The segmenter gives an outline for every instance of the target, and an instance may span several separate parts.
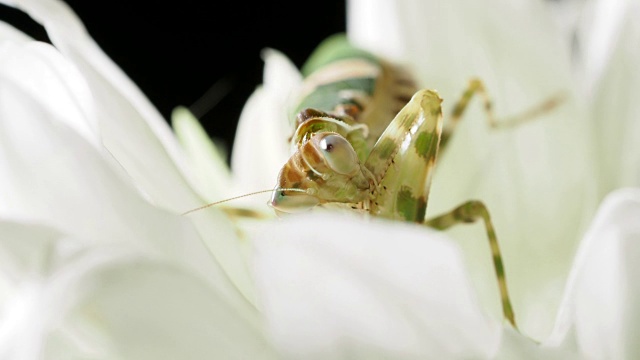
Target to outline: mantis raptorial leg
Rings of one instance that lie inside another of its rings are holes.
[[[445,122],[445,126],[443,129],[440,147],[445,147],[455,130],[474,95],[479,94],[483,104],[483,108],[486,115],[486,120],[490,127],[503,129],[515,127],[551,111],[566,100],[566,92],[559,92],[548,97],[541,102],[518,114],[502,119],[496,119],[493,110],[493,103],[483,82],[480,79],[474,78],[469,81],[469,85],[460,98],[454,105],[449,117]]]
[[[492,254],[493,262],[499,288],[503,313],[505,318],[509,321],[514,328],[517,329],[513,308],[507,287],[506,278],[502,257],[494,227],[487,208],[481,201],[468,201],[450,211],[425,222],[427,226],[440,230],[444,230],[456,225],[463,223],[471,223],[481,219],[484,221],[485,226]]]

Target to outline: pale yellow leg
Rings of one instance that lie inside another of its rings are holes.
[[[465,111],[470,101],[476,93],[480,95],[486,115],[488,124],[493,128],[498,128],[502,129],[514,127],[531,120],[552,110],[566,100],[566,93],[562,92],[553,95],[541,102],[519,114],[498,120],[494,117],[492,101],[482,81],[476,78],[470,80],[469,85],[460,98],[455,104],[449,118],[445,120],[445,126],[442,133],[441,148],[448,142]]]
[[[426,225],[439,230],[444,230],[452,226],[462,223],[470,223],[480,219],[484,221],[490,246],[501,298],[502,308],[504,316],[516,330],[517,328],[514,311],[508,291],[504,267],[497,237],[486,206],[481,201],[469,201],[444,214],[425,222]]]

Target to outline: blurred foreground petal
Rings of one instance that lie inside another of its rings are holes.
[[[0,343],[0,357],[14,359],[57,358],[128,359],[166,359],[189,358],[197,359],[214,357],[264,359],[273,357],[260,329],[238,312],[238,308],[205,281],[182,267],[163,262],[124,246],[104,245],[85,246],[89,243],[63,236],[57,231],[40,226],[7,222],[0,222],[0,257],[3,261],[0,267],[5,275],[20,274],[19,278],[12,276],[14,290],[1,308]]]
[[[475,300],[460,253],[443,235],[414,225],[379,221],[367,221],[351,216],[325,214],[293,216],[278,223],[265,224],[258,229],[254,243],[257,248],[254,271],[261,295],[261,304],[276,345],[290,359],[409,358],[485,358],[494,352],[500,338],[500,325],[484,316]]]

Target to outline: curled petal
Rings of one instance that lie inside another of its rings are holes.
[[[17,43],[22,43],[34,40],[19,30],[8,24],[4,22],[0,21],[0,43],[12,42]]]
[[[601,359],[630,359],[640,357],[640,350],[637,339],[640,329],[638,325],[640,321],[640,288],[637,280],[640,276],[640,267],[637,260],[640,256],[640,188],[618,190],[607,197],[601,206],[579,249],[568,283],[568,287],[556,328],[548,343],[569,346],[576,342],[581,352],[588,358]]]
[[[2,0],[5,4],[19,8],[43,25],[53,43],[80,71],[89,85],[94,99],[102,139],[104,144],[115,158],[150,200],[159,206],[178,212],[201,205],[202,201],[191,189],[189,173],[186,169],[184,154],[166,121],[133,82],[109,59],[88,34],[81,21],[65,2],[54,0]],[[162,176],[162,181],[158,181],[158,176]]]
[[[98,126],[92,97],[88,85],[82,76],[73,65],[66,60],[55,48],[40,42],[32,41],[19,44],[6,43],[0,49],[0,73],[34,98],[54,117],[66,123],[96,147],[101,147]]]

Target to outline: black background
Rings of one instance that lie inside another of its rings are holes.
[[[269,47],[282,51],[299,67],[321,40],[334,33],[345,31],[345,1],[306,2],[301,1],[259,2],[253,3],[242,1],[198,1],[166,2],[69,0],[67,2],[83,21],[89,32],[101,47],[142,90],[167,119],[175,105],[191,106],[214,84],[220,80],[229,85],[229,92],[213,108],[200,119],[210,135],[222,139],[231,147],[237,121],[244,103],[256,86],[262,82],[263,62],[260,55],[262,49]],[[0,6],[0,17],[39,40],[47,40],[44,30],[19,12]]]

